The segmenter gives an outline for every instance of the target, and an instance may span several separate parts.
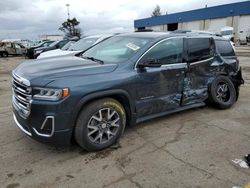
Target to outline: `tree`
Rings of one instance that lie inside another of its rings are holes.
[[[151,15],[151,17],[154,17],[161,16],[161,12],[160,7],[158,4],[153,11]]]
[[[70,37],[75,37],[75,36],[79,38],[81,37],[81,29],[77,26],[81,23],[75,18],[71,19],[68,19],[64,22],[63,22],[61,27],[58,29],[62,31],[66,34],[67,37],[72,38]]]

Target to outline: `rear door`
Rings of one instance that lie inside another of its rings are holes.
[[[23,51],[20,45],[16,43],[13,43],[15,47],[15,54],[18,55],[22,55],[23,53]]]
[[[140,60],[140,61],[144,62],[150,59],[158,60],[163,66],[157,68],[151,67],[141,69],[137,69],[138,75],[137,85],[136,89],[137,99],[137,105],[136,103],[138,117],[159,113],[169,110],[174,109],[179,107],[182,95],[183,83],[187,66],[187,64],[183,62],[183,38],[169,38],[171,39],[166,39],[160,42],[151,48]]]
[[[208,96],[208,85],[209,79],[213,78],[215,73],[216,73],[217,67],[212,65],[214,61],[214,40],[208,37],[206,38],[186,38],[185,43],[187,56],[188,68],[187,75],[184,81],[183,98],[182,105],[186,105],[204,101]]]
[[[13,43],[9,42],[8,41],[5,45],[5,49],[8,53],[9,54],[14,54],[12,55],[16,54],[15,49],[15,47]]]

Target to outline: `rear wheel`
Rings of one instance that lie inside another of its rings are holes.
[[[86,106],[81,112],[78,118],[75,129],[75,139],[78,144],[83,148],[89,151],[94,151],[103,149],[117,142],[121,136],[124,130],[126,122],[126,114],[124,109],[122,105],[117,101],[111,98],[106,98],[99,100],[95,101]]]
[[[210,92],[209,101],[217,107],[221,109],[225,109],[230,107],[235,103],[236,99],[236,90],[232,82],[228,77],[224,76],[218,76],[212,83],[210,87]]]

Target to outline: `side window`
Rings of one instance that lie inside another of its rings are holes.
[[[235,53],[231,44],[230,41],[222,40],[215,40],[215,43],[217,51],[219,52],[221,56],[235,56]]]
[[[171,39],[168,39],[158,44],[149,51],[142,57],[141,61],[145,61],[151,59],[157,59],[162,65],[167,64],[181,63],[182,62],[183,46],[183,39],[181,38],[175,38]]]
[[[188,59],[190,63],[199,61],[207,59],[211,57],[213,52],[211,48],[210,38],[192,38],[188,39]]]
[[[18,49],[21,48],[20,45],[15,43],[14,45],[16,46],[14,47]]]
[[[6,48],[12,48],[12,44],[11,43],[7,43],[6,46]]]

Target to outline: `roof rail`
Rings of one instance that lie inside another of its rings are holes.
[[[200,30],[176,30],[172,32],[175,33],[188,33],[201,34],[212,35],[217,36],[221,36],[221,34],[208,31]]]

